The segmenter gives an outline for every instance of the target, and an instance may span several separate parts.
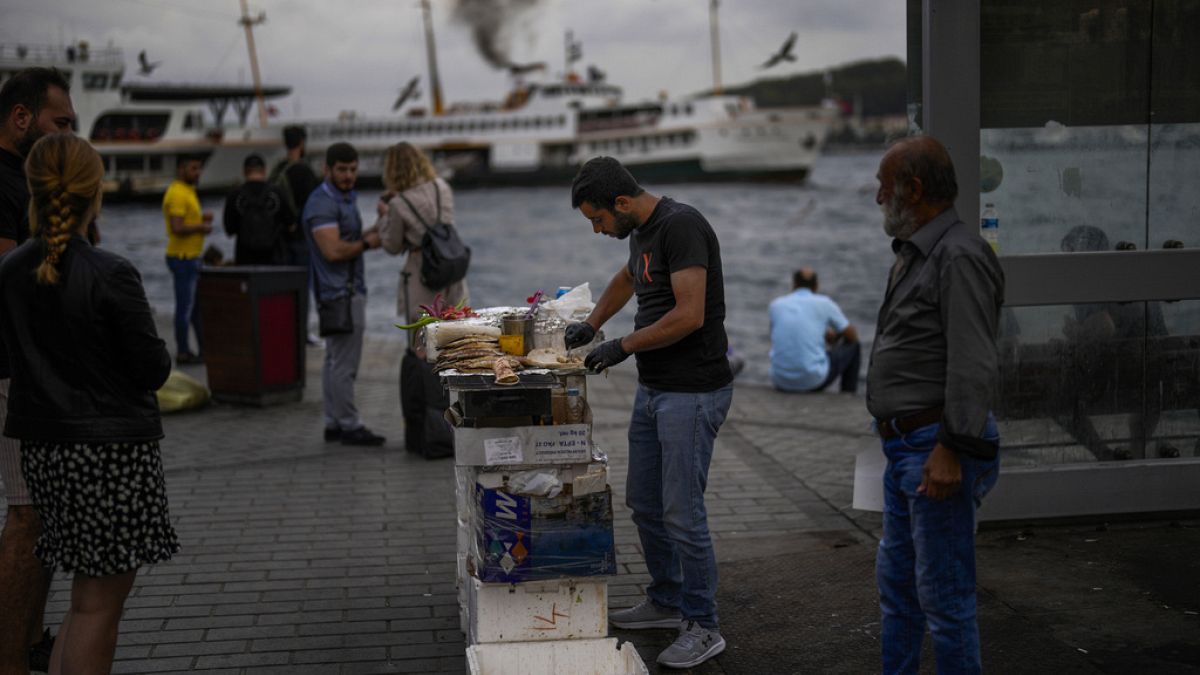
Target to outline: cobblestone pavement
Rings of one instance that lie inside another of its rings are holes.
[[[383,448],[359,449],[323,442],[318,348],[309,349],[308,385],[302,402],[259,409],[221,405],[165,417],[164,457],[172,515],[184,547],[175,560],[141,573],[127,606],[114,673],[161,673],[200,670],[225,673],[463,673],[466,666],[454,584],[455,537],[454,488],[451,460],[427,461],[405,452],[398,398],[399,342],[369,340],[358,382],[357,399],[366,424],[389,439]],[[764,388],[738,386],[729,420],[721,431],[710,474],[707,503],[722,570],[731,582],[721,587],[721,610],[729,651],[696,673],[864,672],[876,669],[878,627],[871,562],[880,516],[850,510],[854,455],[877,444],[868,431],[861,398],[838,394],[788,397]],[[1089,599],[1039,589],[1027,566],[1044,571],[1092,531],[1059,527],[1040,530],[1037,549],[1017,547],[1013,531],[981,533],[981,620],[985,633],[985,662],[1012,665],[1025,633],[1051,642],[1068,671],[1092,672],[1098,665],[1082,645],[1112,634],[1170,664],[1200,653],[1195,587],[1200,536],[1194,522],[1183,521],[1174,530],[1134,525],[1126,538],[1118,527],[1104,535],[1117,549],[1147,551],[1147,543],[1187,554],[1156,590],[1131,577],[1096,547],[1086,553],[1102,563],[1085,582],[1079,568],[1065,566],[1061,575],[1045,574],[1046,583],[1105,584],[1121,593],[1125,618],[1156,612],[1148,624],[1126,635]],[[607,377],[588,378],[596,441],[610,454],[620,574],[610,580],[611,608],[634,605],[648,579],[623,496],[627,450],[624,433],[636,380],[629,362]],[[634,642],[648,664],[673,636],[667,631],[613,633]],[[53,589],[46,622],[57,626],[68,600],[68,580],[60,574]],[[1012,636],[998,652],[986,640],[992,625]],[[1192,599],[1174,596],[1176,579],[1191,583]],[[1071,622],[1075,609],[1094,619],[1096,624]],[[1030,601],[1014,610],[1009,589]],[[186,368],[203,379],[203,368]]]

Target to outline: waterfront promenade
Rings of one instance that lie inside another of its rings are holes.
[[[366,423],[389,439],[383,448],[349,448],[321,440],[320,349],[308,349],[308,386],[301,403],[257,409],[221,405],[165,417],[164,457],[172,513],[184,548],[176,559],[142,574],[128,603],[114,673],[218,672],[223,673],[464,673],[465,662],[454,583],[455,519],[451,460],[427,461],[403,451],[397,388],[401,343],[368,339],[357,395]],[[795,396],[738,384],[730,417],[719,437],[708,486],[708,505],[720,563],[720,610],[729,650],[696,673],[864,673],[877,671],[879,625],[872,566],[881,518],[850,509],[854,455],[875,447],[861,398],[837,394]],[[1028,525],[986,529],[979,534],[979,579],[985,668],[998,673],[1200,672],[1200,521],[1156,520],[1118,524]],[[625,427],[635,382],[632,361],[605,377],[589,378],[596,440],[610,455],[620,573],[609,582],[613,608],[634,604],[647,578],[623,498],[626,461]],[[635,642],[647,663],[674,637],[670,631],[612,632]],[[56,579],[46,620],[56,627],[68,599],[67,578]],[[203,380],[202,366],[185,368]]]

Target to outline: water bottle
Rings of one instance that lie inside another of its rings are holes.
[[[980,232],[985,241],[990,245],[994,252],[999,253],[999,215],[993,203],[986,203],[985,208],[981,216],[980,227]]]
[[[567,424],[578,424],[584,422],[584,402],[579,389],[571,387],[566,389],[567,403]]]

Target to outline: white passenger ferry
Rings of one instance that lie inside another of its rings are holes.
[[[279,130],[247,127],[246,119],[255,97],[255,88],[235,85],[156,84],[128,81],[122,52],[116,48],[92,49],[84,42],[68,46],[0,44],[0,83],[24,68],[39,66],[57,68],[67,77],[77,118],[77,132],[89,139],[102,156],[106,169],[105,192],[129,195],[162,194],[173,177],[176,158],[181,155],[203,158],[206,167],[199,188],[212,190],[228,188],[241,178],[241,162],[248,153],[257,152],[273,157],[282,154]],[[290,94],[290,87],[263,87],[264,97],[271,98]]]

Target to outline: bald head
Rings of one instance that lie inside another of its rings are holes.
[[[793,275],[793,289],[806,288],[816,292],[818,283],[816,271],[809,267],[804,267],[795,271]]]

